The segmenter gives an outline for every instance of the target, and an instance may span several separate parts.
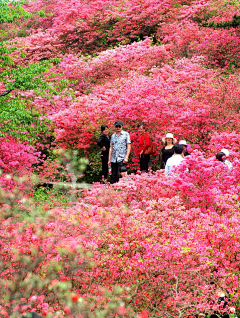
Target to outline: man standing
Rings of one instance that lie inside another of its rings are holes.
[[[101,127],[101,131],[102,133],[97,142],[98,146],[100,147],[102,151],[101,155],[102,163],[102,173],[103,181],[105,182],[107,181],[108,171],[108,162],[110,143],[111,138],[109,135],[109,130],[107,125],[102,125]]]
[[[174,155],[167,160],[165,168],[165,175],[168,176],[172,169],[174,167],[178,166],[184,159],[184,150],[183,145],[177,144],[175,144],[173,148],[174,152]]]
[[[130,156],[131,147],[131,143],[130,136],[128,132],[122,130],[123,125],[121,121],[116,121],[114,125],[116,130],[116,132],[112,135],[110,143],[109,158],[108,163],[109,167],[111,164],[112,174],[112,183],[115,183],[119,181],[119,170],[124,164],[128,162],[129,154]]]

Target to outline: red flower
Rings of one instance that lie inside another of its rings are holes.
[[[79,297],[79,295],[77,294],[72,294],[71,297],[72,302],[74,302],[74,303],[78,301]]]

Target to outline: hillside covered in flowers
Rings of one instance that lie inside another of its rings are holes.
[[[233,318],[240,315],[240,214],[239,210],[240,164],[240,3],[234,0],[61,0],[9,1],[2,0],[0,4],[0,157],[1,181],[0,198],[0,317],[18,318],[32,310],[45,317],[103,317],[124,317],[201,318],[215,315]],[[141,122],[145,124],[159,151],[163,147],[162,138],[169,131],[179,140],[184,139],[191,145],[191,156],[183,162],[176,176],[168,179],[159,168],[158,156],[153,157],[154,171],[147,174],[138,174],[139,165],[136,153],[137,127]],[[113,185],[100,184],[100,150],[96,143],[102,124],[107,124],[113,133],[115,120],[121,120],[131,136],[132,150],[128,168],[132,178]],[[64,201],[35,200],[36,184],[72,180],[95,182],[93,186],[69,197]],[[233,169],[229,169],[214,157],[223,147],[229,150]],[[73,165],[69,153],[77,160]],[[83,176],[85,162],[89,162]]]

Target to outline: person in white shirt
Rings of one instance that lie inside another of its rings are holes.
[[[167,160],[165,168],[165,175],[168,176],[172,169],[174,167],[178,166],[184,159],[184,150],[183,145],[177,144],[175,144],[174,147],[174,155],[170,158]]]

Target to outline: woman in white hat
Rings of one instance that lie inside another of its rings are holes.
[[[187,142],[184,140],[182,140],[178,143],[182,145],[183,145],[184,151],[184,157],[188,156],[189,155],[191,154],[187,151]]]
[[[163,141],[165,145],[164,146],[161,150],[162,154],[161,169],[164,169],[167,161],[174,153],[174,152],[173,148],[175,143],[176,143],[176,139],[174,137],[172,133],[167,133],[165,137],[162,138],[162,142]]]

